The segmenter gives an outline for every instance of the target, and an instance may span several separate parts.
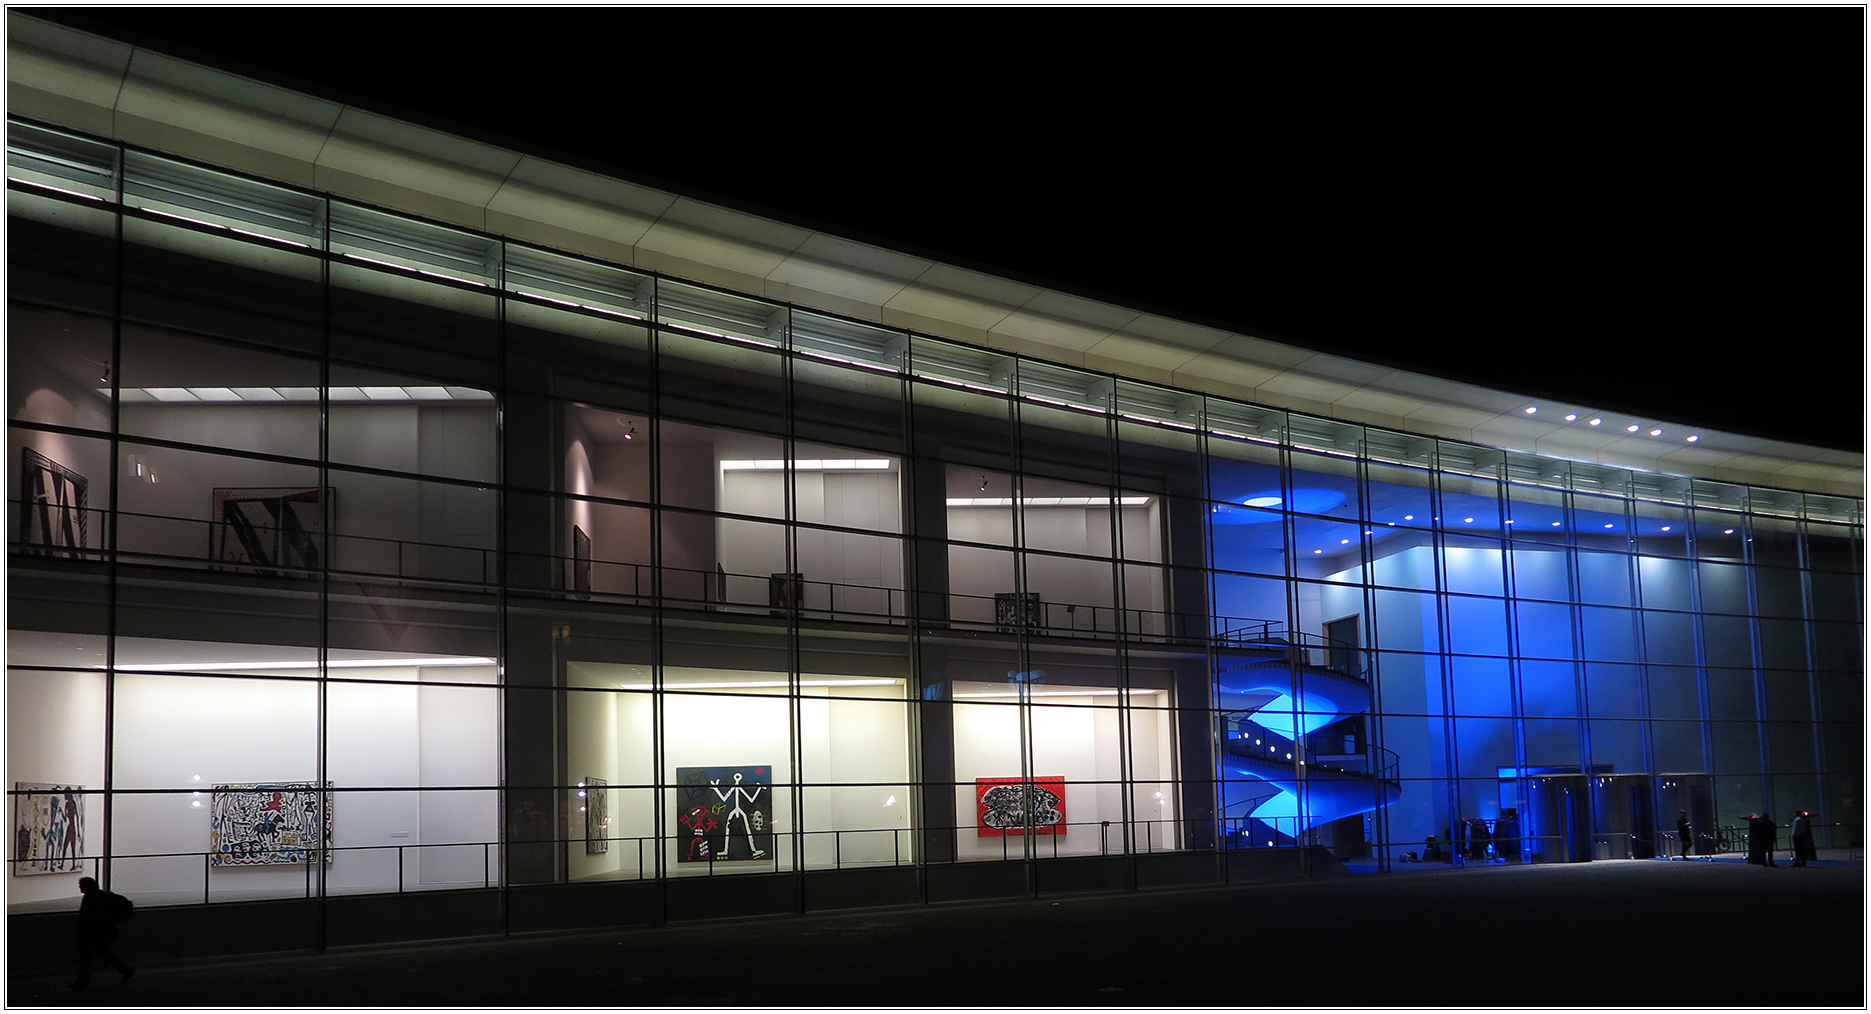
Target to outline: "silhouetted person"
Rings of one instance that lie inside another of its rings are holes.
[[[1776,828],[1769,814],[1763,813],[1758,816],[1749,815],[1749,855],[1748,862],[1752,864],[1777,867],[1773,854],[1775,844]]]
[[[1424,849],[1424,862],[1450,862],[1450,854],[1444,851],[1441,847],[1436,836],[1432,835],[1426,837]]]
[[[1809,860],[1816,860],[1816,851],[1811,826],[1809,811],[1800,811],[1793,821],[1791,831],[1794,866],[1805,866]]]
[[[82,989],[88,986],[93,956],[99,956],[120,974],[119,984],[129,981],[135,970],[110,951],[110,945],[117,935],[117,925],[125,916],[122,911],[127,907],[119,896],[101,889],[94,878],[85,877],[78,880],[82,898],[78,916],[78,931],[79,971],[73,989]]]
[[[1497,821],[1494,834],[1494,839],[1497,855],[1517,863],[1521,857],[1521,845],[1516,814],[1511,811],[1505,811]]]
[[[1681,810],[1676,821],[1676,827],[1679,844],[1680,859],[1686,860],[1689,858],[1692,839],[1692,827],[1686,810]]]

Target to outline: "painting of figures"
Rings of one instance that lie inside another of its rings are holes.
[[[16,781],[15,812],[15,835],[12,870],[15,876],[78,872],[84,851],[84,799],[81,786]]]
[[[327,865],[333,857],[323,846],[331,837],[332,815],[326,796],[314,782],[215,784],[212,793],[212,864],[217,867],[307,863],[312,855],[322,854]]]
[[[1026,780],[1015,778],[977,778],[978,837],[999,837],[1026,833],[1029,824],[1034,835],[1065,835],[1067,831],[1064,801],[1064,776],[1044,776]]]
[[[677,767],[677,835],[678,861],[684,863],[761,860],[771,857],[773,849],[773,802],[771,765],[732,767]]]
[[[580,784],[581,807],[585,814],[586,850],[587,855],[603,854],[608,852],[609,844],[608,784],[605,778],[587,777]]]

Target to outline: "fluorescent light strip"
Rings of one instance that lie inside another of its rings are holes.
[[[754,688],[780,688],[794,685],[785,680],[754,680],[699,683],[666,682],[663,689],[731,689]],[[855,678],[847,679],[802,680],[797,685],[803,687],[886,686],[901,685],[901,680],[889,678]],[[641,683],[637,684],[619,684],[620,689],[653,689],[653,684]]]
[[[317,402],[319,396],[317,387],[210,387],[188,388],[177,387],[127,388],[120,390],[123,400],[133,402],[191,403],[200,402]],[[492,402],[491,393],[469,388],[453,388],[435,385],[422,386],[332,387],[329,399],[334,402],[451,401]],[[109,397],[110,388],[95,388],[100,396]]]
[[[171,663],[119,664],[118,669],[155,672],[190,672],[316,670],[321,666],[317,661],[301,660],[282,661],[192,662]],[[491,657],[451,657],[390,659],[351,659],[329,660],[323,666],[329,669],[489,666],[497,663]]]
[[[1020,502],[1022,507],[1108,507],[1112,505],[1113,497],[1024,497]],[[948,507],[1007,507],[1013,504],[1012,498],[1000,497],[952,498],[945,500]],[[1153,498],[1146,496],[1116,497],[1116,505],[1130,507],[1148,505]]]
[[[722,471],[756,470],[763,471],[783,470],[789,464],[797,471],[864,470],[888,470],[892,465],[891,459],[796,459],[789,462],[781,459],[736,459],[720,461]]]
[[[1116,696],[1122,693],[1136,694],[1160,694],[1161,690],[1132,688],[1128,690],[1104,689],[1032,691],[1001,691],[962,693],[953,694],[953,698],[1003,698],[1057,696]]]

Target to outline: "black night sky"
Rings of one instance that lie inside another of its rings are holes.
[[[1836,447],[1864,446],[1864,10],[1856,7],[1789,9],[711,10],[30,9],[26,11],[259,78],[762,214],[1199,322],[1606,411]]]

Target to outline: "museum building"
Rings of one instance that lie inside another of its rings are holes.
[[[8,786],[14,817],[6,899],[16,928],[70,917],[79,875],[93,875],[192,936],[152,946],[261,950],[1411,868],[1423,861],[1549,863],[1673,855],[1684,810],[1699,854],[1728,850],[1745,814],[1812,810],[1823,847],[1861,842],[1863,456],[1543,402],[1199,326],[818,233],[334,103],[8,13]]]

